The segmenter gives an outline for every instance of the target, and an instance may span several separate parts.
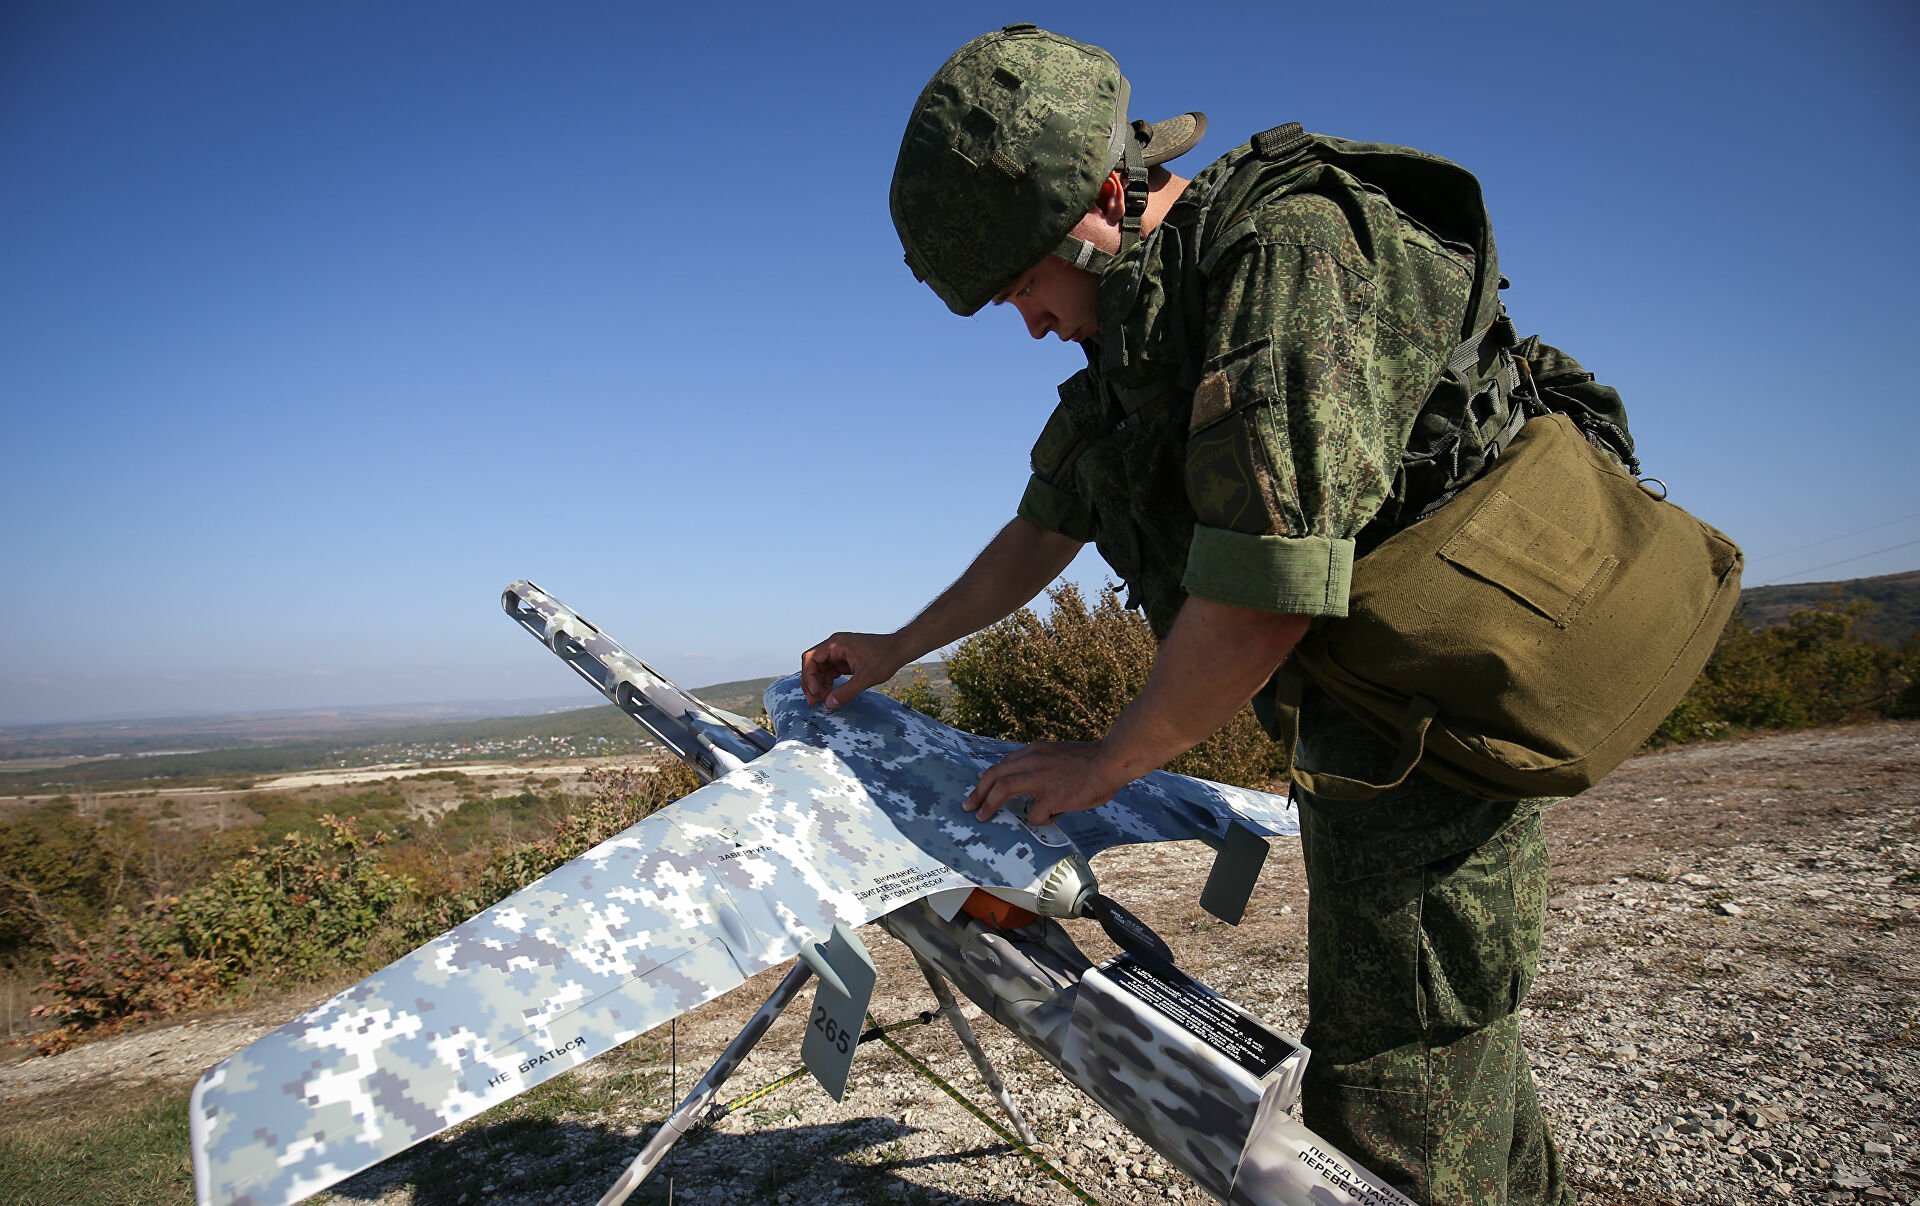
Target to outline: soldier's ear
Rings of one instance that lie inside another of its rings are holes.
[[[1088,212],[1117,227],[1125,215],[1125,193],[1126,181],[1122,172],[1116,169],[1103,181]]]

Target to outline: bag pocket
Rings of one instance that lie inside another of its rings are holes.
[[[1519,502],[1502,490],[1495,490],[1439,550],[1440,558],[1503,589],[1561,629],[1569,627],[1619,567],[1619,559],[1606,554]]]

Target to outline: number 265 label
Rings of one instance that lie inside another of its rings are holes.
[[[824,1007],[816,1005],[813,1012],[811,1025],[817,1031],[842,1054],[849,1052],[853,1032],[843,1027],[833,1018],[828,1015]]]

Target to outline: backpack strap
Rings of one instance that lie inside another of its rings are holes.
[[[1303,688],[1308,680],[1304,669],[1285,663],[1272,679],[1276,739],[1286,752],[1290,780],[1297,787],[1320,799],[1353,802],[1368,801],[1399,786],[1409,777],[1424,755],[1426,734],[1437,714],[1437,705],[1422,697],[1412,697],[1398,727],[1398,752],[1389,779],[1381,784],[1325,772],[1313,772],[1300,766],[1298,745]]]
[[[1455,451],[1457,474],[1436,497],[1422,507],[1412,518],[1403,520],[1403,525],[1427,517],[1448,503],[1466,486],[1493,466],[1528,419],[1548,412],[1525,370],[1525,362],[1512,352],[1518,343],[1515,329],[1502,304],[1496,320],[1456,346],[1449,358],[1448,372],[1463,379],[1473,373],[1489,345],[1498,353],[1499,367],[1474,396],[1491,395],[1492,413],[1502,415],[1500,428],[1485,442],[1481,456],[1469,466],[1459,466],[1457,445]]]

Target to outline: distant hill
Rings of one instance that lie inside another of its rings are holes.
[[[376,714],[376,710],[204,718],[176,722],[150,721],[39,726],[0,732],[0,796],[132,786],[161,788],[191,783],[230,782],[303,770],[394,762],[496,761],[536,757],[643,754],[654,746],[643,729],[610,704],[604,704],[512,716],[421,722],[416,714]],[[712,705],[753,718],[761,713],[763,693],[775,676],[710,685],[693,692]],[[929,662],[906,668],[893,681],[906,683],[917,668],[924,671],[936,691],[945,692],[949,686],[943,663]]]
[[[645,755],[654,745],[640,728],[610,704],[527,716],[455,722],[392,724],[344,733],[322,730],[310,736],[283,736],[277,740],[249,739],[169,751],[137,751],[0,760],[0,796],[46,792],[138,787],[155,789],[194,784],[244,785],[247,780],[298,771],[378,764],[436,764],[593,756]]]
[[[0,761],[51,756],[99,756],[185,750],[225,749],[311,740],[351,740],[371,734],[385,734],[399,728],[457,724],[489,718],[533,715],[561,709],[579,702],[578,694],[539,700],[401,704],[156,717],[132,717],[0,727]]]
[[[1865,598],[1874,605],[1855,629],[1857,636],[1898,647],[1920,630],[1920,570],[1901,573],[1840,581],[1755,587],[1742,591],[1743,616],[1751,627],[1770,627],[1783,622],[1792,612],[1829,607]]]

